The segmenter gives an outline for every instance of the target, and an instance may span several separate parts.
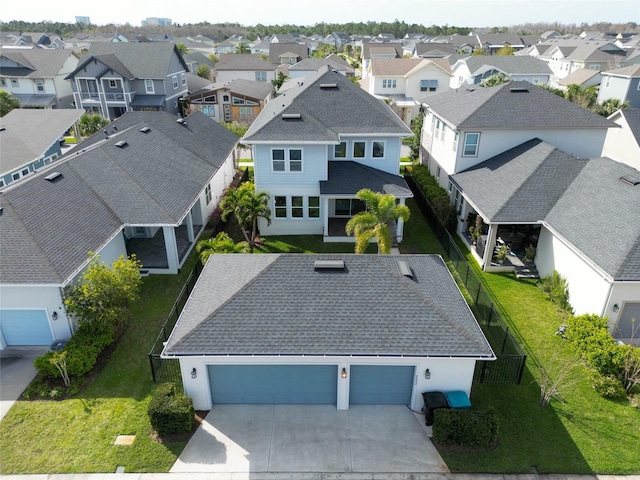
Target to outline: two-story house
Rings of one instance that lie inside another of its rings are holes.
[[[345,60],[336,54],[332,54],[324,58],[306,58],[290,66],[287,71],[287,76],[292,79],[297,78],[304,77],[313,73],[324,66],[328,66],[334,70],[348,77],[353,77],[355,74],[355,69]]]
[[[21,108],[72,108],[73,94],[71,86],[64,78],[75,69],[78,63],[78,56],[70,50],[44,49],[21,49],[1,48],[0,53],[0,89],[7,91],[19,99]]]
[[[227,83],[234,80],[241,79],[262,82],[270,82],[276,78],[276,65],[261,59],[259,55],[251,54],[229,54],[221,54],[215,68],[215,79],[216,83]]]
[[[179,99],[187,95],[188,89],[186,76],[189,68],[173,43],[166,42],[145,42],[141,43],[96,43],[91,45],[89,52],[66,78],[71,82],[76,108],[99,114],[108,119],[112,120],[129,111],[146,110],[166,111],[175,115],[179,113]]]
[[[372,39],[371,41],[362,45],[361,60],[361,70],[363,80],[368,74],[372,59],[384,59],[403,58],[403,47],[401,42],[397,41],[383,41],[380,39]]]
[[[364,209],[363,203],[356,198],[356,193],[363,188],[395,196],[401,204],[412,195],[404,180],[399,174],[401,139],[411,135],[411,131],[386,104],[355,85],[343,75],[325,66],[316,73],[295,84],[268,104],[243,138],[242,142],[251,145],[254,151],[255,181],[256,190],[269,192],[271,200],[272,221],[270,225],[262,221],[259,226],[262,235],[306,234],[323,235],[324,241],[344,241],[353,237],[346,237],[345,225],[354,214]],[[403,225],[399,220],[394,231],[398,241],[402,241]]]
[[[478,84],[492,75],[500,73],[516,81],[526,81],[538,85],[547,85],[552,72],[546,62],[530,56],[498,55],[491,56],[471,56],[457,60],[452,67],[451,88],[458,88],[464,85]]]
[[[601,72],[601,83],[598,94],[597,102],[601,103],[609,99],[616,99],[623,103],[628,103],[629,107],[635,108],[640,107],[640,65],[631,65],[633,66],[624,67]]]
[[[448,60],[442,59],[401,58],[389,59],[375,58],[371,60],[370,71],[364,82],[369,93],[388,102],[392,108],[406,124],[410,125],[412,120],[418,113],[422,100],[429,96],[448,91],[451,77]]]

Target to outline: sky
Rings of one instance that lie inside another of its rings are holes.
[[[4,22],[12,20],[65,22],[74,24],[76,16],[89,16],[92,23],[102,25],[110,23],[119,24],[129,23],[133,26],[139,26],[142,19],[149,17],[166,17],[179,24],[207,21],[211,23],[238,23],[245,26],[285,24],[300,25],[312,25],[319,22],[336,23],[398,20],[425,25],[450,25],[470,27],[504,26],[540,22],[574,24],[601,22],[622,23],[630,22],[640,23],[640,0],[400,0],[241,0],[229,3],[218,0],[191,0],[185,4],[186,8],[175,8],[180,2],[165,0],[112,0],[108,2],[71,0],[52,2],[40,0],[36,6],[29,2],[5,1],[0,12],[0,21]]]

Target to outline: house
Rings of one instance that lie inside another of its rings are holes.
[[[0,89],[7,91],[18,98],[21,108],[72,108],[73,96],[72,88],[64,78],[75,69],[78,63],[78,58],[72,51],[51,49],[17,49],[3,48],[0,52]]]
[[[494,361],[494,353],[440,255],[365,255],[343,254],[321,255],[273,254],[260,255],[221,254],[210,257],[162,352],[164,358],[179,360],[186,395],[192,398],[196,409],[210,410],[214,404],[328,404],[345,411],[353,404],[399,404],[419,412],[423,405],[422,392],[460,390],[469,395],[476,361]]]
[[[618,100],[622,103],[627,103],[630,107],[635,108],[640,107],[640,65],[633,65],[626,67],[619,68],[611,70],[601,72],[602,78],[600,88],[598,92],[597,102],[600,103],[610,99],[614,99]]]
[[[632,109],[619,110],[607,118],[621,127],[609,129],[603,146],[602,155],[626,164],[640,171],[640,108],[630,108]]]
[[[323,235],[324,241],[353,241],[353,237],[347,237],[345,233],[346,221],[365,207],[355,194],[364,187],[384,194],[393,194],[402,205],[412,194],[399,172],[401,139],[411,135],[411,131],[384,102],[375,98],[354,84],[343,75],[324,66],[316,73],[293,85],[266,106],[244,136],[242,142],[253,147],[255,186],[257,191],[267,191],[271,197],[272,221],[270,225],[263,221],[258,224],[262,235],[306,234]],[[403,223],[398,220],[395,231],[398,241],[402,241]]]
[[[224,84],[211,84],[187,96],[190,111],[200,111],[208,117],[218,122],[237,122],[251,124],[270,100],[273,94],[273,87],[271,83],[259,82],[249,80],[240,79]]]
[[[175,274],[183,264],[223,193],[233,180],[235,173],[233,153],[238,140],[237,136],[198,112],[176,122],[175,117],[165,112],[129,112],[106,127],[107,137],[100,131],[50,166],[5,189],[0,197],[0,263],[3,269],[0,284],[0,348],[23,345],[49,345],[55,340],[70,338],[76,327],[63,309],[62,289],[76,280],[88,263],[87,252],[96,252],[105,263],[109,264],[121,255],[135,254],[142,263],[144,274],[158,273]]]
[[[356,74],[354,68],[345,60],[336,54],[332,54],[325,58],[306,58],[289,67],[287,76],[293,79],[308,76],[324,66],[328,66],[334,70],[348,77],[352,77]]]
[[[178,100],[188,93],[186,76],[189,68],[173,43],[166,42],[150,42],[146,43],[92,43],[88,54],[66,78],[71,82],[76,108],[89,112],[97,113],[106,118],[112,120],[129,111],[146,110],[165,111],[175,115],[179,114]]]
[[[291,65],[309,57],[309,47],[303,43],[284,43],[281,42],[277,43],[271,43],[269,47],[269,60],[272,64],[277,65],[287,64]]]
[[[601,83],[601,72],[583,68],[578,68],[570,74],[562,79],[559,80],[557,88],[566,91],[569,85],[575,84],[582,88],[593,86],[599,86]]]
[[[38,49],[64,49],[64,43],[59,35],[50,33],[49,34],[41,32],[21,32],[15,33],[7,32],[0,35],[0,44],[3,48],[12,47]]]
[[[386,58],[390,59],[403,57],[403,48],[401,42],[393,42],[387,41],[383,42],[379,40],[372,39],[369,43],[363,43],[361,55],[361,70],[363,80],[367,76],[370,66],[371,60],[375,58]]]
[[[440,59],[403,58],[383,59],[375,58],[371,60],[370,71],[364,82],[369,93],[377,97],[388,101],[391,107],[406,124],[410,125],[412,120],[418,113],[422,99],[448,90],[451,77],[448,61]]]
[[[522,38],[519,35],[506,33],[502,34],[498,33],[496,34],[478,34],[477,36],[479,45],[480,45],[486,54],[493,55],[503,47],[510,47],[517,51],[531,45],[525,44]]]
[[[15,109],[0,119],[0,134],[2,158],[0,164],[0,189],[24,178],[55,161],[62,156],[60,140],[69,129],[76,125],[83,112],[73,109],[49,109],[45,110],[37,109]]]
[[[451,88],[458,88],[464,85],[478,84],[492,75],[501,74],[517,81],[525,81],[538,85],[547,85],[552,72],[544,61],[528,56],[494,55],[489,57],[485,56],[471,56],[457,60],[452,67]]]
[[[324,43],[334,46],[339,52],[343,50],[343,47],[347,45],[352,43],[351,37],[347,34],[343,32],[334,32],[324,37]]]
[[[480,47],[479,41],[476,35],[470,35],[466,36],[454,34],[450,37],[450,41],[455,47],[457,52],[463,54],[467,55],[471,55],[475,49]]]
[[[411,54],[412,57],[429,58],[443,58],[447,56],[455,54],[458,50],[454,44],[446,42],[419,42],[414,45]]]
[[[270,82],[275,79],[276,73],[276,65],[261,59],[259,55],[249,54],[222,54],[219,58],[219,63],[216,64],[215,75],[215,79],[216,83],[227,83],[234,80],[241,79],[262,82]]]
[[[454,188],[463,196],[462,217],[472,210],[482,217],[487,233],[478,243],[487,245],[484,251],[478,247],[474,253],[486,271],[500,271],[506,269],[495,259],[495,248],[505,244],[509,250],[508,261],[518,270],[523,249],[535,247],[535,266],[542,277],[557,271],[567,280],[570,303],[576,314],[592,313],[608,318],[610,334],[619,341],[640,345],[640,338],[634,330],[634,321],[640,312],[640,223],[630,216],[627,222],[622,212],[640,212],[640,172],[628,165],[606,158],[576,158],[539,139],[532,139],[451,177]],[[588,221],[582,221],[586,214]]]

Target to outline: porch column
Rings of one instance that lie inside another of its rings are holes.
[[[338,365],[337,386],[337,410],[348,410],[349,408],[350,369],[350,367],[348,364],[342,362]],[[343,379],[342,373],[344,368],[346,375]]]
[[[483,263],[482,267],[484,271],[487,267],[491,265],[491,261],[493,256],[493,252],[495,247],[496,241],[497,236],[498,224],[490,223],[485,248],[483,259]]]
[[[401,243],[403,239],[403,220],[399,217],[397,221],[396,231],[397,243]],[[399,200],[399,204],[401,205],[405,205],[405,198],[400,198]]]
[[[193,220],[192,215],[190,210],[185,218],[188,235],[189,242],[193,242],[194,240]]]
[[[166,252],[168,264],[168,269],[172,272],[178,273],[179,263],[177,244],[175,234],[175,227],[167,227],[163,227],[163,236],[164,236]]]
[[[329,218],[329,209],[328,207],[329,203],[329,199],[326,197],[321,197],[321,210],[323,217],[323,234],[324,236],[328,236],[329,228],[328,224]]]

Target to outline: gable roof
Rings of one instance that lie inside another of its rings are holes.
[[[175,117],[165,112],[129,112],[108,125],[106,129],[111,136],[107,140],[101,131],[48,167],[7,188],[0,197],[3,213],[0,217],[0,261],[2,265],[2,282],[8,284],[64,284],[87,262],[87,251],[98,251],[126,225],[179,225],[207,184],[231,153],[238,139],[235,134],[198,112],[186,118],[187,126],[175,123]],[[62,175],[52,183],[44,178],[54,171]],[[114,143],[126,140],[127,146],[119,149]],[[146,134],[139,130],[146,126],[151,128]]]
[[[269,46],[269,61],[275,64],[279,64],[281,60],[280,57],[285,53],[293,53],[297,57],[304,59],[309,56],[309,49],[307,45],[302,43],[293,42],[291,43],[271,43]]]
[[[552,129],[577,128],[608,128],[614,126],[613,122],[599,115],[589,111],[544,89],[523,81],[514,81],[494,87],[485,88],[473,86],[463,89],[452,90],[429,97],[423,102],[433,111],[459,129],[528,129],[539,128]]]
[[[397,58],[401,58],[403,55],[403,47],[401,42],[392,42],[370,41],[362,44],[362,55],[363,59],[368,59],[372,58],[372,55],[378,55],[382,54],[389,55],[393,55]]]
[[[276,70],[276,65],[265,61],[261,60],[259,55],[255,54],[221,54],[219,57],[220,62],[216,64],[216,70],[220,71],[229,70],[272,71]]]
[[[76,56],[71,50],[45,49],[17,49],[1,48],[0,55],[12,60],[24,66],[26,69],[23,73],[19,75],[31,78],[53,78],[59,74],[62,69],[64,64],[70,56]],[[15,76],[14,68],[3,66],[0,75],[4,77]]]
[[[422,42],[415,44],[415,52],[417,56],[444,56],[456,53],[457,49],[455,45],[451,43],[437,42]]]
[[[581,85],[596,76],[601,74],[602,72],[595,70],[584,68],[578,68],[562,79],[560,79],[558,83],[563,86],[567,86],[572,84],[576,84]]]
[[[382,101],[375,98],[353,83],[343,75],[325,66],[315,73],[309,75],[268,103],[243,137],[243,142],[252,143],[281,141],[282,142],[315,142],[338,143],[342,134],[373,134],[403,136],[411,136],[411,131],[391,109]],[[299,114],[301,118],[282,118],[282,114]]]
[[[487,43],[493,46],[499,46],[507,44],[511,46],[519,46],[521,45],[526,46],[526,45],[521,37],[515,34],[504,33],[504,34],[496,33],[498,34],[478,34],[477,36],[480,43],[483,44]]]
[[[553,73],[547,63],[540,59],[529,56],[496,55],[490,56],[469,56],[463,59],[457,61],[466,64],[472,74],[481,73],[493,67],[509,75],[525,75],[529,74],[544,75],[550,75]]]
[[[298,254],[228,255],[221,254],[210,257],[163,351],[163,355],[350,355],[494,358],[493,352],[440,256],[432,255],[302,255]],[[327,259],[343,260],[346,268],[341,271],[314,270],[314,261]],[[404,261],[411,270],[414,278],[405,277],[400,270],[399,261]]]
[[[609,119],[613,119],[619,116],[623,117],[626,121],[633,136],[638,146],[640,147],[640,108],[631,108],[629,109],[623,109],[619,110],[610,116]]]
[[[327,65],[333,69],[341,72],[354,73],[355,69],[339,56],[332,54],[325,58],[311,58],[313,57],[306,58],[289,67],[289,71],[315,71]]]
[[[630,66],[600,72],[604,75],[617,76],[629,78],[640,78],[640,65],[632,65]]]

